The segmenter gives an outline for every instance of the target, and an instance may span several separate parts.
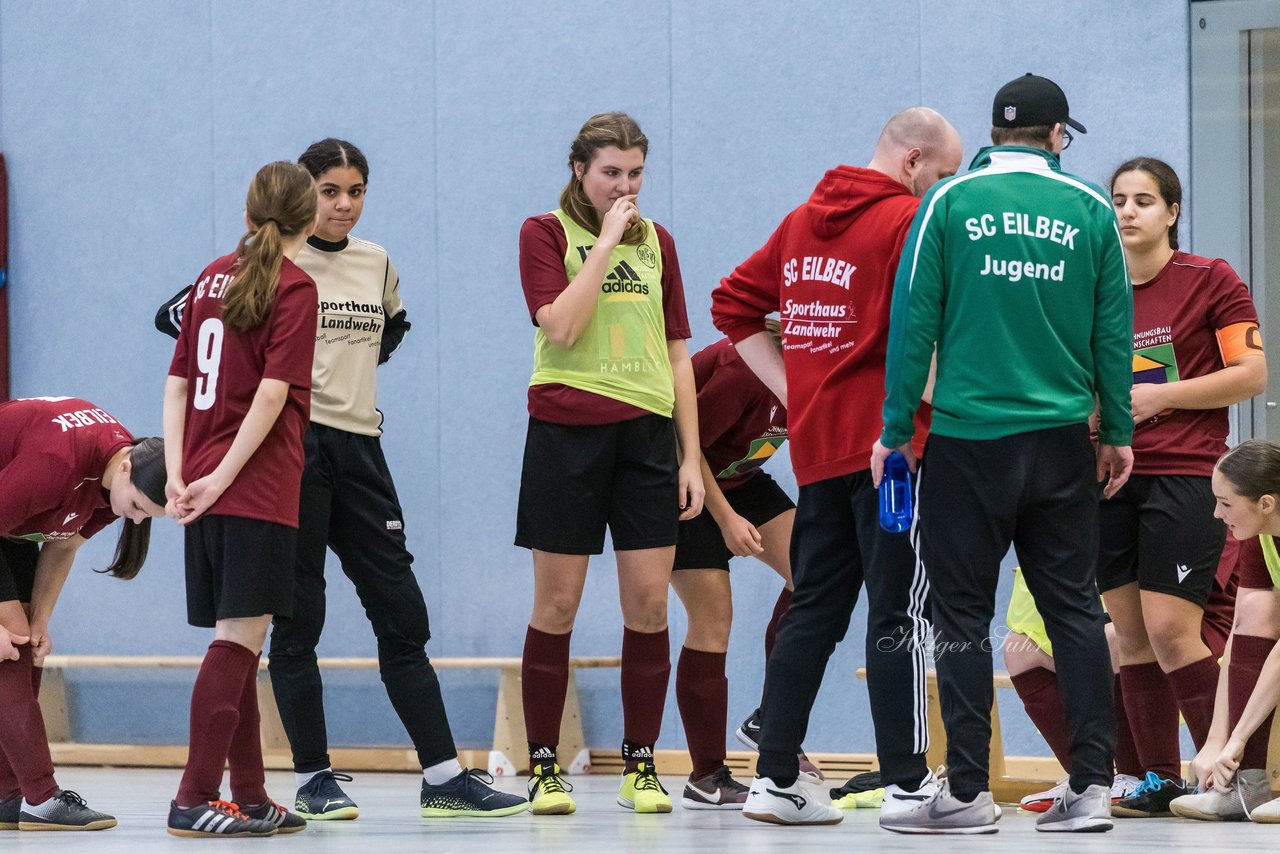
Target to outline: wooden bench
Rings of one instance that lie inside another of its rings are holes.
[[[150,745],[90,745],[71,742],[72,724],[67,695],[66,672],[72,669],[199,669],[201,657],[151,656],[52,655],[46,659],[40,699],[47,730],[56,761],[67,764],[184,765],[186,747]],[[521,691],[521,658],[432,658],[434,669],[499,669],[499,677],[493,743],[486,751],[460,751],[466,764],[485,767],[495,776],[516,774],[526,766],[527,752]],[[575,676],[576,670],[620,667],[619,657],[581,657],[570,659],[568,687],[561,727],[560,756],[573,758],[564,766],[568,773],[589,773],[592,758],[585,742]],[[259,667],[258,690],[264,760],[269,768],[292,768],[289,746],[277,709],[265,658]],[[336,748],[331,751],[335,764],[347,770],[417,770],[419,766],[414,750],[402,748]],[[371,658],[319,658],[321,670],[378,670],[378,660]]]

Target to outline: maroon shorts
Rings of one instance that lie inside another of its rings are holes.
[[[1203,640],[1216,658],[1221,658],[1233,625],[1236,595],[1239,584],[1237,570],[1241,548],[1239,542],[1228,534],[1204,609],[1201,634]]]

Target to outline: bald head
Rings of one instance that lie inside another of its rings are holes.
[[[939,112],[927,107],[919,106],[906,109],[893,116],[882,130],[869,168],[882,172],[906,185],[917,196],[922,196],[938,180],[955,174],[959,169],[962,156],[962,143],[956,130]]]

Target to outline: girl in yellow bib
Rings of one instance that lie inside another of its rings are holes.
[[[1216,501],[1215,516],[1226,523],[1230,536],[1241,542],[1235,621],[1223,660],[1211,728],[1205,744],[1192,763],[1192,775],[1198,780],[1200,792],[1175,799],[1170,808],[1178,816],[1206,820],[1241,820],[1248,818],[1260,823],[1280,823],[1280,800],[1272,801],[1266,767],[1272,717],[1280,696],[1280,603],[1280,561],[1274,537],[1280,536],[1280,445],[1257,439],[1241,443],[1218,460],[1212,475],[1212,488]]]
[[[649,142],[633,119],[620,112],[590,117],[572,144],[569,156],[570,178],[556,211],[527,219],[520,233],[521,280],[535,332],[534,368],[528,394],[529,422],[519,498],[516,544],[533,551],[534,603],[524,649],[522,687],[531,772],[530,794],[533,814],[568,814],[575,810],[556,755],[568,676],[569,644],[591,554],[601,554],[608,526],[616,556],[624,630],[621,665],[624,774],[617,803],[636,812],[671,812],[671,800],[657,778],[652,752],[659,733],[670,671],[666,602],[679,521],[699,515],[703,500],[694,376],[685,340],[690,336],[675,245],[669,233],[637,210]]]

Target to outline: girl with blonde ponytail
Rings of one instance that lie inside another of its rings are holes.
[[[267,797],[259,736],[256,679],[261,648],[273,615],[290,616],[303,453],[302,442],[310,412],[311,368],[317,323],[317,285],[294,261],[314,227],[318,200],[309,172],[294,164],[276,161],[258,171],[246,196],[246,232],[235,252],[213,261],[199,276],[186,299],[181,327],[165,390],[164,413],[167,512],[185,525],[188,622],[216,630],[192,692],[189,760],[168,817],[169,833],[180,836],[262,836],[304,830],[306,822]],[[223,801],[218,794],[225,765],[230,764],[231,800]]]

